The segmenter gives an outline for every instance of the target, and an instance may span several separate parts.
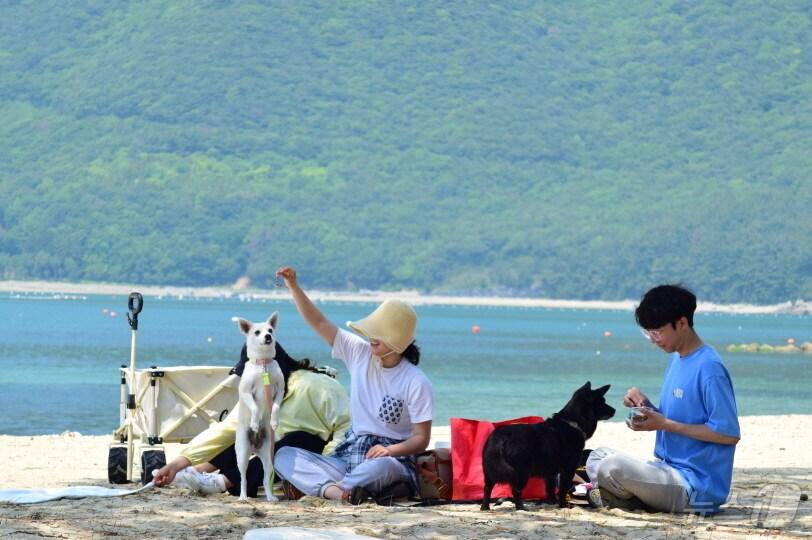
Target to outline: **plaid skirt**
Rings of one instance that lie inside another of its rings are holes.
[[[346,431],[344,440],[338,444],[331,456],[347,462],[347,472],[350,472],[360,464],[366,461],[366,454],[373,446],[377,445],[388,446],[402,442],[401,440],[369,434],[365,435],[357,435],[351,428]],[[414,455],[403,456],[395,457],[395,459],[405,465],[408,470],[413,491],[417,490],[418,483],[416,469],[416,460]]]

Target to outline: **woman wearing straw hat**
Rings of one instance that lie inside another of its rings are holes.
[[[283,279],[301,316],[332,349],[332,356],[345,362],[351,378],[350,407],[351,427],[333,453],[327,456],[292,447],[282,448],[276,455],[275,468],[284,480],[288,497],[293,498],[300,493],[359,504],[371,497],[380,502],[387,497],[409,495],[396,490],[404,486],[414,494],[417,486],[414,456],[425,450],[429,442],[433,412],[433,396],[430,381],[417,366],[420,354],[414,340],[417,317],[410,305],[398,300],[386,300],[369,317],[347,324],[357,335],[341,329],[325,318],[299,286],[295,270],[284,266],[275,273]]]

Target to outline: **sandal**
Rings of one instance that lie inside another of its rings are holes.
[[[283,480],[281,484],[282,490],[285,496],[286,500],[293,501],[301,499],[305,494],[288,481]]]
[[[356,486],[343,492],[341,500],[351,505],[356,506],[361,504],[369,500],[372,498],[369,492],[362,486]]]
[[[375,502],[380,506],[392,506],[396,500],[409,498],[412,494],[411,486],[406,482],[401,481],[390,485],[375,497]]]

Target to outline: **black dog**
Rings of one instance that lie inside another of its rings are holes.
[[[592,390],[589,381],[576,391],[563,409],[542,423],[534,424],[516,424],[499,427],[488,438],[483,449],[484,495],[481,510],[489,510],[494,483],[509,483],[512,489],[514,503],[517,510],[523,509],[522,492],[531,476],[544,477],[546,483],[547,503],[555,503],[556,476],[558,479],[558,503],[561,508],[566,508],[566,496],[570,489],[575,471],[579,464],[586,440],[594,434],[598,421],[611,418],[616,410],[605,403],[605,394],[611,385]]]

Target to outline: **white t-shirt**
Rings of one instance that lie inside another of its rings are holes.
[[[433,394],[431,384],[423,372],[404,358],[397,366],[390,368],[382,367],[380,359],[372,356],[370,344],[355,334],[339,329],[335,337],[332,350],[332,357],[344,361],[351,375],[350,412],[353,431],[358,435],[370,434],[405,440],[412,436],[412,424],[433,420]]]

